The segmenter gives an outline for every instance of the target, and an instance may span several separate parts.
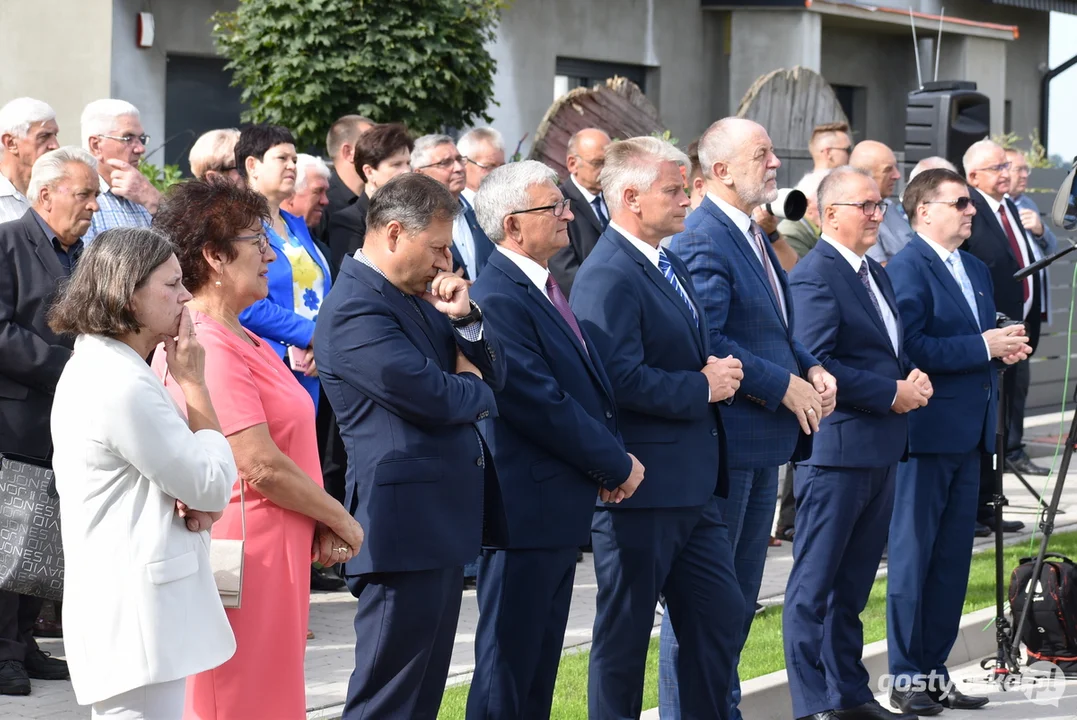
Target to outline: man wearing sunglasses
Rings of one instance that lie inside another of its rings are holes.
[[[122,227],[149,227],[160,200],[160,193],[140,172],[138,167],[149,140],[143,129],[138,108],[126,101],[115,99],[102,99],[90,103],[84,108],[81,118],[81,134],[84,146],[98,162],[98,169],[101,179],[99,202],[100,210],[94,215],[91,227],[82,239],[87,246],[97,234],[109,228]]]

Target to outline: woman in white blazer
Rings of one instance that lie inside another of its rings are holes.
[[[209,525],[226,508],[237,473],[229,443],[224,439],[204,382],[204,354],[184,305],[191,297],[182,284],[180,265],[166,236],[152,229],[124,228],[105,231],[94,239],[48,318],[55,332],[77,335],[74,352],[57,385],[52,415],[53,463],[59,497],[65,564],[64,616],[65,648],[77,702],[92,705],[92,717],[170,719],[183,717],[185,677],[220,665],[233,655],[236,644],[215,585],[209,559]],[[162,340],[171,376],[180,379],[187,407],[188,422],[145,360]]]

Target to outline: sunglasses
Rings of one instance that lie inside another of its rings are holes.
[[[960,212],[967,210],[971,203],[970,197],[964,196],[951,201],[925,201],[921,204],[942,204],[951,206]]]

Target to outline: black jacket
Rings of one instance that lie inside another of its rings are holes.
[[[584,198],[570,177],[560,187],[563,195],[570,199],[570,208],[575,218],[568,224],[569,245],[558,252],[549,261],[549,269],[565,295],[569,297],[576,274],[580,266],[594,248],[602,232],[603,228],[592,207]]]

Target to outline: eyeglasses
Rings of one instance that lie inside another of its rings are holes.
[[[463,165],[467,159],[460,155],[446,158],[438,162],[429,164],[415,168],[418,170],[425,169],[433,167],[437,167],[444,170],[452,167],[457,164]]]
[[[978,171],[984,171],[1001,172],[1007,170],[1011,168],[1012,163],[1008,162],[1004,162],[996,165],[979,168]]]
[[[563,216],[565,210],[571,201],[568,197],[557,203],[550,205],[532,208],[510,212],[506,215],[511,215],[538,212],[552,209],[554,218],[559,218]]]
[[[886,213],[888,207],[887,203],[871,201],[864,201],[862,202],[835,202],[830,204],[834,206],[842,206],[859,207],[865,216],[872,217],[878,209],[881,217]]]
[[[604,157],[596,160],[590,160],[581,156],[577,154],[575,157],[581,161],[586,163],[592,167],[597,170],[603,169],[604,165]]]
[[[130,144],[136,140],[142,145],[146,145],[151,137],[147,134],[144,133],[139,135],[133,135],[115,136],[102,134],[97,137],[115,140],[124,144]]]
[[[240,235],[235,238],[236,241],[255,241],[251,243],[256,245],[260,254],[265,255],[269,246],[267,234],[263,231],[262,233],[247,235]]]
[[[497,164],[484,164],[467,157],[462,158],[464,161],[484,170],[491,171],[499,167],[503,166],[503,163]]]
[[[951,206],[960,212],[967,210],[971,203],[971,199],[966,196],[950,201],[923,201],[923,205],[932,204],[942,204]]]

